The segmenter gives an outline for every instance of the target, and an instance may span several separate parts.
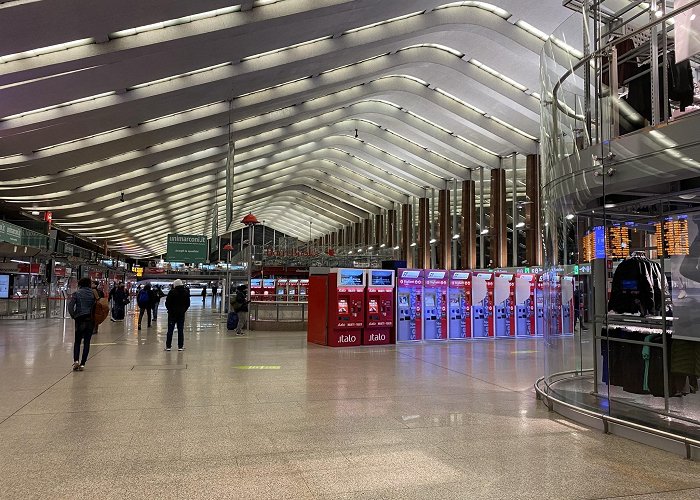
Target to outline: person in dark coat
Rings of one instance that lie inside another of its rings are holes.
[[[95,324],[93,316],[94,307],[97,299],[95,294],[92,289],[92,284],[90,278],[81,278],[78,283],[78,289],[72,296],[71,300],[68,305],[69,311],[75,322],[75,336],[73,348],[73,355],[74,361],[72,367],[74,371],[82,371],[88,358],[91,338],[93,334]],[[81,343],[83,344],[83,348],[82,357],[80,357]]]
[[[152,312],[154,296],[150,282],[148,283],[137,293],[137,304],[139,308],[138,326],[138,330],[141,330],[141,326],[144,313],[147,313],[147,327],[151,328],[152,316]]]
[[[178,351],[184,351],[184,326],[185,314],[190,306],[190,296],[182,281],[178,279],[173,282],[173,285],[166,298],[165,306],[168,312],[168,326],[165,351],[170,351],[172,346],[172,339],[175,327],[177,326],[178,332]]]
[[[239,285],[236,290],[235,294],[230,301],[232,308],[232,310],[238,314],[239,318],[236,335],[243,335],[242,329],[245,329],[244,324],[247,329],[248,323],[248,307],[249,301],[247,297],[247,285]]]
[[[126,305],[130,302],[128,292],[127,292],[123,283],[122,282],[110,296],[112,304],[112,310],[111,321],[123,321],[125,317],[125,311]]]
[[[153,295],[152,312],[152,321],[155,322],[157,321],[157,314],[161,298],[166,296],[162,290],[160,285],[155,285],[152,290]]]

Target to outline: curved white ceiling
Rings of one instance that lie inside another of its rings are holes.
[[[475,167],[498,168],[504,155],[536,152],[539,133],[539,54],[546,35],[572,14],[557,0],[442,1],[434,0],[285,0],[275,1],[171,0],[91,0],[88,7],[69,0],[45,2],[10,2],[0,5],[0,181],[0,198],[23,207],[54,211],[55,221],[87,237],[106,240],[112,248],[137,257],[163,254],[167,233],[211,234],[214,204],[218,204],[218,229],[225,231],[226,165],[230,143],[235,145],[233,211],[235,221],[251,210],[269,226],[302,239],[320,236],[424,194],[426,187],[443,188],[447,179],[468,179]]]

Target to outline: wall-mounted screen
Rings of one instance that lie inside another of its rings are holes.
[[[393,272],[384,270],[370,270],[370,285],[377,286],[393,286]]]
[[[339,269],[338,272],[338,284],[344,286],[364,286],[364,270],[344,269]]]
[[[0,299],[5,299],[9,298],[10,288],[10,275],[0,275]]]

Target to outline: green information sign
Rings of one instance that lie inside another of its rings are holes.
[[[2,241],[17,245],[22,245],[22,228],[4,221],[0,221],[0,241]]]
[[[207,237],[202,235],[186,235],[172,234],[167,236],[167,260],[173,262],[198,263],[202,263],[208,261],[208,244]]]

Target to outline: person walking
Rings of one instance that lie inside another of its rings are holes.
[[[207,287],[205,284],[202,289],[201,295],[202,299],[202,303],[204,304],[206,300],[207,292]]]
[[[78,283],[78,290],[73,293],[68,305],[68,312],[75,321],[75,334],[73,350],[73,363],[72,367],[73,371],[83,371],[88,358],[91,338],[95,327],[95,322],[93,317],[95,305],[97,301],[97,294],[92,288],[92,284],[90,278],[81,278]],[[83,343],[82,357],[80,356],[81,342]]]
[[[241,329],[247,329],[248,323],[248,303],[250,302],[247,298],[247,286],[243,284],[237,287],[235,295],[230,299],[232,310],[238,314],[238,325],[236,331],[236,335],[244,335]]]
[[[148,283],[138,292],[137,299],[137,304],[139,308],[138,326],[138,330],[141,330],[142,320],[145,312],[147,315],[147,327],[151,328],[152,316],[151,317],[152,312],[154,296],[150,282]]]
[[[128,293],[125,288],[124,284],[120,283],[113,294],[111,294],[112,308],[111,321],[115,322],[124,320],[125,316],[125,311],[126,305],[130,302]]]
[[[160,285],[155,285],[152,291],[153,293],[152,317],[152,321],[155,322],[157,321],[157,314],[161,298],[166,296],[162,290]]]
[[[167,296],[165,303],[168,314],[168,325],[165,351],[170,351],[172,346],[172,339],[175,327],[177,326],[178,332],[178,351],[184,351],[184,326],[185,314],[190,306],[190,298],[189,291],[186,289],[182,280],[178,279],[173,282],[174,283]]]

